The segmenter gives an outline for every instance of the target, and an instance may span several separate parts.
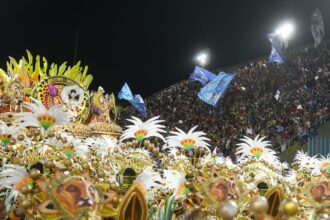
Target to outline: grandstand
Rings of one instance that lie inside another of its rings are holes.
[[[160,115],[170,129],[178,127],[187,131],[193,126],[198,125],[199,129],[207,133],[211,139],[212,148],[217,147],[219,151],[225,155],[233,155],[236,144],[243,135],[253,136],[259,134],[266,135],[275,149],[279,152],[283,151],[293,144],[302,144],[306,142],[308,137],[315,134],[318,126],[326,120],[329,106],[329,84],[328,77],[330,73],[329,59],[330,53],[328,40],[318,50],[314,49],[312,45],[308,45],[286,51],[287,64],[280,65],[275,63],[268,63],[265,57],[219,69],[213,72],[224,71],[237,74],[236,78],[228,89],[218,108],[214,108],[199,100],[197,94],[201,86],[198,82],[190,80],[181,81],[147,98],[146,103],[150,117]],[[126,119],[128,115],[140,116],[134,109],[130,108],[122,114]],[[278,100],[274,97],[278,89],[281,94]]]

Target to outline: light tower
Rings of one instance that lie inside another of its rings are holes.
[[[203,67],[203,68],[208,64],[209,60],[209,54],[206,52],[200,52],[196,57],[196,59],[195,59],[199,66]]]
[[[280,25],[280,26],[275,32],[279,37],[283,43],[284,45],[284,49],[286,49],[288,47],[289,41],[292,37],[294,33],[294,26],[291,22],[287,22]]]

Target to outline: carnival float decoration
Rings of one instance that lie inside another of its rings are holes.
[[[210,144],[206,133],[199,131],[197,125],[188,131],[178,128],[174,131],[169,131],[165,125],[165,121],[158,116],[143,120],[133,116],[127,120],[127,124],[124,129],[115,123],[119,113],[114,94],[107,94],[101,86],[97,91],[88,91],[89,86],[93,78],[86,67],[82,67],[79,62],[73,66],[49,64],[46,59],[38,56],[34,59],[28,51],[27,56],[17,61],[12,57],[7,64],[7,70],[0,70],[0,158],[0,219],[43,219],[48,220],[85,219],[96,220],[107,219],[130,220],[219,219],[227,220],[242,219],[330,219],[330,157],[312,157],[299,150],[292,165],[280,161],[272,147],[271,143],[258,135],[254,137],[244,137],[238,145],[235,158],[224,157]]]

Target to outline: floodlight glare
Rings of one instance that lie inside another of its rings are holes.
[[[199,65],[203,66],[207,64],[208,60],[208,54],[204,53],[199,53],[201,54],[197,55],[196,59]]]
[[[276,30],[276,34],[279,35],[282,40],[288,40],[292,35],[294,31],[294,27],[292,23],[285,23]]]

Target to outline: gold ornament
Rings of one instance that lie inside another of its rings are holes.
[[[72,163],[70,159],[65,159],[63,162],[63,164],[67,167],[71,167],[72,165]]]
[[[30,188],[26,185],[25,184],[20,187],[20,191],[21,193],[26,195],[27,194],[30,192]]]
[[[25,137],[25,136],[21,134],[17,136],[17,138],[19,141],[23,141]]]
[[[40,177],[40,170],[36,169],[31,169],[30,172],[30,176],[33,177],[31,178],[35,180],[38,179],[39,175]]]
[[[53,160],[49,160],[45,163],[45,167],[51,169],[55,167],[55,164]]]
[[[224,220],[232,220],[236,217],[239,212],[239,208],[237,203],[233,200],[228,200],[226,201],[225,201],[219,205],[216,211],[217,215],[223,219]]]
[[[27,200],[23,200],[21,204],[21,206],[25,209],[27,209],[31,207],[32,205],[32,204],[31,200],[25,199]]]
[[[102,178],[105,177],[105,172],[103,170],[99,170],[97,174],[98,176],[98,177]]]
[[[32,131],[30,131],[26,133],[26,136],[29,138],[33,137],[33,135]]]
[[[262,196],[256,196],[250,203],[250,210],[256,214],[262,214],[267,212],[268,208],[268,202],[266,198]]]
[[[89,164],[88,163],[84,163],[82,166],[83,169],[85,170],[89,170],[90,168]]]
[[[290,199],[286,199],[288,200],[283,201],[283,209],[284,213],[288,216],[293,216],[297,214],[299,207],[298,203]]]

